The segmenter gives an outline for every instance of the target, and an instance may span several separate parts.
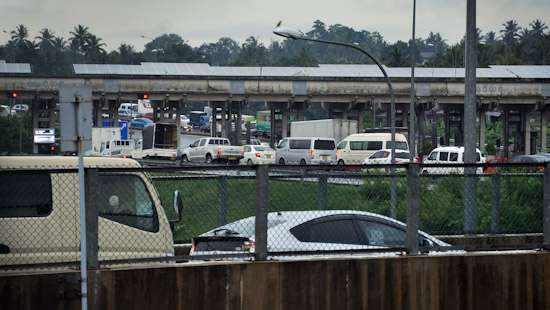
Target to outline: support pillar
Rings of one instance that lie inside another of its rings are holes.
[[[226,138],[228,137],[227,122],[228,124],[227,116],[228,104],[227,100],[223,105],[221,111],[221,137]]]
[[[510,157],[509,156],[508,139],[509,141],[509,113],[508,109],[503,111],[503,116],[502,145],[502,156],[506,158]]]
[[[386,104],[386,114],[385,123],[385,127],[390,128],[391,126],[391,106],[388,104]]]
[[[236,116],[235,127],[234,138],[234,145],[241,145],[242,127],[242,105],[243,107],[242,101],[237,101],[235,106],[234,106],[237,110],[232,112],[237,115]]]
[[[450,146],[450,121],[449,110],[450,109],[446,108],[444,110],[444,143],[448,146]]]
[[[358,133],[362,133],[364,130],[364,121],[365,113],[363,108],[362,107],[357,110],[357,131]]]
[[[425,114],[424,109],[421,104],[421,106],[417,120],[418,122],[418,150],[418,154],[422,156],[426,154],[423,153],[424,137],[424,128]]]
[[[485,150],[486,130],[486,113],[484,110],[480,111],[479,126],[479,148],[484,154]]]
[[[273,148],[275,148],[276,140],[276,130],[275,114],[276,110],[274,106],[272,104],[270,107],[270,146]]]
[[[113,110],[113,127],[118,127],[118,119],[119,121],[118,109],[120,105],[120,98],[117,98],[114,103]]]
[[[541,111],[541,135],[540,133],[541,139],[541,143],[540,141],[541,148],[541,152],[547,152],[547,136],[548,122],[547,124],[548,118],[547,120],[548,115],[547,114],[545,110]]]
[[[176,145],[177,154],[178,158],[180,156],[179,151],[183,149],[181,141],[182,139],[182,134],[181,136],[182,130],[181,125],[181,121],[180,117],[182,113],[182,110],[185,104],[185,99],[181,98],[178,102],[177,100],[176,113],[176,128],[177,126]]]
[[[305,120],[304,115],[304,111],[306,107],[305,108],[306,103],[305,102],[299,106],[296,111],[296,120],[299,121],[303,121]]]
[[[281,109],[282,119],[282,138],[284,138],[288,137],[289,125],[288,109],[285,107],[283,107],[282,111]]]
[[[41,112],[42,109],[40,100],[38,96],[35,96],[33,100],[31,105],[32,121],[32,127],[33,133],[35,129],[39,127],[39,120]],[[38,145],[35,143],[33,143],[33,154],[37,154],[38,152]]]
[[[105,98],[102,96],[99,100],[96,106],[95,114],[96,116],[96,127],[101,128],[103,124],[102,123],[102,115],[103,107],[105,103]]]
[[[376,104],[373,99],[371,102],[371,106],[372,114],[371,113],[372,119],[372,127],[375,128],[377,127],[376,118]]]
[[[521,113],[524,135],[524,154],[526,155],[530,155],[531,153],[531,128],[529,118],[529,113],[527,112],[522,112],[522,115]]]
[[[431,135],[432,149],[437,147],[438,146],[438,142],[437,123],[437,114],[435,110],[431,110]]]

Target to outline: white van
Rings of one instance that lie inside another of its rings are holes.
[[[79,261],[79,180],[77,172],[77,157],[0,157],[0,266],[9,265],[70,262]],[[96,183],[99,187],[94,193],[99,213],[98,226],[99,260],[162,257],[174,256],[173,239],[170,226],[154,186],[142,172],[114,172],[107,175],[99,175]],[[131,159],[97,157],[84,159],[85,166],[91,168],[139,168],[139,164]]]
[[[289,137],[281,140],[277,146],[276,151],[276,162],[281,165],[288,164],[336,164],[336,159],[335,140],[331,138],[311,137]]]
[[[356,134],[353,134],[347,137],[337,144],[337,161],[339,165],[350,164],[361,164],[365,159],[369,157],[377,151],[383,149],[391,149],[391,133],[360,133]],[[395,149],[407,151],[409,150],[407,139],[403,134],[396,133],[395,138],[396,144]]]
[[[139,116],[138,111],[138,104],[134,103],[121,103],[118,109],[118,112],[119,118],[124,119],[131,119],[135,118]]]
[[[443,147],[439,147],[434,149],[424,161],[423,163],[428,164],[459,164],[464,163],[464,147],[448,146]],[[423,167],[422,173],[427,174],[460,174],[464,173],[464,167],[436,167]],[[485,156],[480,150],[476,148],[476,152],[477,156],[476,161],[478,163],[484,163],[486,160]],[[476,171],[478,173],[483,173],[483,168],[477,168]]]

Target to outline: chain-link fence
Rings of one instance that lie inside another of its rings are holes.
[[[540,240],[526,247],[543,248],[544,218],[550,216],[543,208],[550,209],[550,177],[547,169],[532,165],[436,165],[404,164],[400,165],[340,166],[198,166],[162,168],[86,168],[86,217],[88,265],[92,268],[139,263],[173,263],[193,260],[238,258],[277,259],[292,256],[394,252],[399,253],[499,248],[482,241],[475,247],[449,241],[457,239],[457,235],[473,236],[479,234],[504,237],[510,234],[535,233],[540,235]],[[79,236],[79,191],[77,170],[20,170],[1,172],[0,205],[0,265],[4,268],[17,268],[22,265],[45,264],[77,265],[80,259]],[[526,248],[525,244],[508,243],[507,248]],[[545,242],[550,241],[550,225],[546,226]]]

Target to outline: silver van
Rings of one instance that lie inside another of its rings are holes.
[[[309,137],[289,137],[281,140],[277,146],[276,153],[276,163],[283,165],[286,164],[336,164],[336,153],[335,140],[331,138]]]

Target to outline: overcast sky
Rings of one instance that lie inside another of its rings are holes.
[[[90,31],[105,40],[108,50],[115,49],[122,42],[131,43],[140,51],[149,39],[140,38],[141,34],[151,38],[164,33],[177,33],[194,46],[207,42],[213,42],[224,36],[233,38],[240,42],[250,35],[258,36],[265,44],[276,38],[270,33],[273,27],[280,19],[288,26],[308,32],[314,20],[319,19],[328,25],[338,23],[358,29],[380,32],[387,41],[406,40],[411,37],[412,0],[245,0],[57,0],[0,0],[0,30],[10,31],[18,24],[25,24],[34,37],[42,27],[48,27],[67,38],[74,25],[83,24],[90,27]],[[550,25],[550,0],[480,0],[477,9],[477,26],[485,31],[492,30],[498,31],[505,20],[514,19],[522,26],[526,26],[533,20],[538,18]],[[425,37],[430,31],[439,32],[452,44],[463,36],[465,27],[465,0],[417,0],[417,36]],[[0,31],[0,42],[7,42],[8,34]]]

